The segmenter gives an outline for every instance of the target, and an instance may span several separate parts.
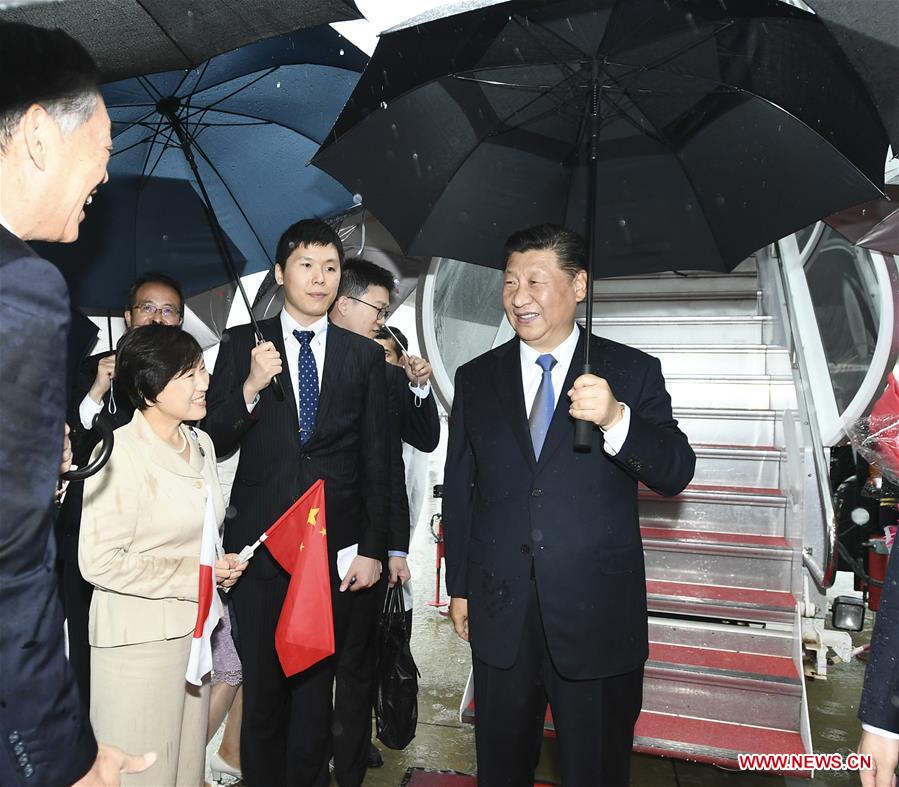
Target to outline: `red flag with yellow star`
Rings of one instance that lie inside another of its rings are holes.
[[[334,654],[335,648],[325,510],[324,481],[318,479],[266,532],[263,542],[278,563],[292,575],[275,633],[275,645],[283,671],[287,677],[303,671],[324,658]]]

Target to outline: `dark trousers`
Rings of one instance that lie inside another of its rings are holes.
[[[567,680],[555,669],[548,650],[537,599],[536,584],[532,581],[524,632],[515,664],[509,669],[495,668],[473,657],[478,782],[481,787],[532,787],[539,757],[547,702],[551,708],[560,752],[561,782],[566,787],[628,787],[634,727],[642,704],[643,666],[622,675],[591,680]]]
[[[88,637],[89,612],[94,586],[83,579],[77,561],[77,551],[61,550],[65,556],[62,561],[59,587],[65,615],[68,641],[69,662],[77,683],[82,701],[88,708],[90,703],[90,647]]]
[[[329,782],[329,759],[333,754],[336,778],[341,787],[357,787],[364,779],[371,726],[371,689],[376,597],[374,590],[339,593],[331,593],[334,612],[336,654],[291,678],[284,676],[274,645],[275,631],[288,583],[287,576],[262,581],[246,577],[234,587],[233,603],[238,622],[244,691],[241,743],[241,762],[244,783],[250,787],[325,787]]]

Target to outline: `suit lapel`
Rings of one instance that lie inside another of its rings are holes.
[[[328,423],[335,399],[338,394],[340,374],[348,357],[347,334],[342,329],[329,323],[327,330],[325,357],[320,390],[318,411],[316,415],[316,430],[305,447],[313,446],[320,434],[322,424]]]
[[[293,382],[290,377],[290,369],[287,358],[280,316],[273,318],[259,322],[259,328],[263,338],[274,344],[282,359],[282,369],[281,380],[284,393],[284,401],[280,403],[275,402],[275,406],[284,407],[289,410],[288,421],[293,440],[299,450],[299,431],[298,408],[294,391]]]
[[[506,345],[506,350],[495,367],[494,382],[501,399],[503,410],[507,415],[514,435],[530,466],[534,468],[535,460],[525,407],[519,349],[519,340],[514,339]]]

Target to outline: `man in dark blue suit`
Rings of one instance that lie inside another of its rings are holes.
[[[658,360],[632,348],[592,335],[575,325],[576,309],[587,293],[586,249],[579,235],[556,225],[542,225],[517,232],[507,242],[502,304],[517,337],[462,366],[456,375],[445,476],[444,518],[450,615],[457,633],[471,643],[474,674],[478,775],[480,785],[533,785],[547,703],[551,707],[561,755],[561,778],[566,787],[622,787],[628,784],[633,729],[641,707],[643,666],[648,654],[645,576],[637,507],[638,483],[666,495],[678,494],[692,479],[696,459],[672,412]],[[574,418],[594,423],[590,452],[574,451]],[[590,341],[594,374],[578,375],[585,341]]]
[[[896,783],[896,769],[899,762],[899,552],[896,541],[893,546],[883,589],[881,603],[871,640],[871,647],[858,715],[863,725],[863,732],[858,751],[874,758],[874,770],[861,772],[862,787],[894,787]]]
[[[120,772],[144,771],[155,757],[128,757],[119,750],[97,744],[64,653],[63,621],[54,572],[55,545],[51,535],[54,492],[63,451],[66,398],[66,346],[69,321],[68,289],[56,267],[36,255],[24,240],[73,242],[93,191],[107,179],[106,168],[111,149],[110,122],[98,90],[98,72],[88,53],[65,33],[0,22],[0,343],[0,502],[0,625],[0,784],[57,787],[72,785],[118,785]]]

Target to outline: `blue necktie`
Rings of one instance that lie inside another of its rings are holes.
[[[543,371],[541,380],[528,419],[534,449],[535,457],[539,458],[552,418],[555,407],[555,398],[552,380],[551,372],[557,361],[551,354],[543,354],[538,357],[536,361]]]
[[[293,330],[293,334],[300,345],[298,364],[299,418],[299,433],[301,446],[305,444],[310,438],[315,430],[319,396],[318,375],[314,356],[310,346],[311,341],[316,334],[312,331]]]

